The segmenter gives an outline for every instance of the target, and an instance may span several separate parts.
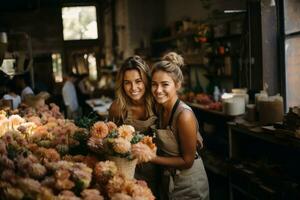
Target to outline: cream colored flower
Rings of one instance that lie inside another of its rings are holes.
[[[10,123],[10,124],[13,129],[15,129],[21,124],[25,122],[25,119],[24,119],[18,115],[12,115],[8,118]]]
[[[39,163],[35,163],[31,165],[29,169],[29,173],[31,177],[36,178],[41,178],[45,175],[47,171],[45,167]]]
[[[131,140],[133,137],[133,135],[135,131],[134,127],[130,125],[123,125],[119,127],[118,130],[119,136],[129,141],[131,141]]]
[[[119,174],[115,176],[111,179],[109,181],[107,185],[107,188],[108,196],[111,197],[115,194],[117,193],[121,193],[124,187],[125,179],[123,175]]]
[[[33,129],[37,127],[35,123],[33,122],[24,122],[26,123],[22,123],[20,126],[20,127],[24,127],[25,128],[25,132],[29,134],[30,135],[32,135]]]
[[[84,200],[103,200],[105,199],[101,196],[99,191],[95,189],[86,189],[81,192],[81,196],[82,196]]]
[[[10,123],[8,119],[2,119],[0,122],[0,139],[9,129],[9,125]]]
[[[107,183],[109,179],[110,179],[117,174],[118,170],[117,166],[116,166],[115,162],[109,161],[104,161],[102,162],[98,162],[95,166],[94,170],[94,174],[96,178],[97,181],[103,183]]]
[[[130,152],[131,148],[131,143],[127,140],[123,138],[116,138],[113,142],[113,148],[115,152],[122,154],[129,152]]]
[[[24,193],[19,188],[7,187],[9,188],[5,188],[4,191],[4,197],[2,198],[7,199],[21,199],[19,200],[23,199],[24,195]]]
[[[5,119],[7,114],[6,111],[2,110],[0,110],[0,111],[0,120],[5,117]]]

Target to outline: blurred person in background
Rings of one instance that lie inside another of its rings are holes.
[[[28,95],[34,95],[34,93],[31,87],[30,86],[28,78],[28,74],[24,74],[22,75],[17,75],[12,79],[14,80],[16,85],[16,89],[19,91],[22,101],[26,99],[24,98]]]
[[[65,74],[63,78],[64,86],[63,84],[62,91],[62,95],[64,103],[66,110],[66,117],[70,119],[75,119],[79,118],[81,114],[81,110],[79,104],[78,105],[78,100],[76,90],[74,83],[76,80],[76,79],[75,75],[70,73],[71,74]]]
[[[12,109],[17,109],[19,106],[21,102],[21,98],[20,95],[17,94],[17,91],[15,82],[13,80],[9,80],[6,86],[7,89],[7,93],[3,95],[3,101],[5,105],[10,105],[8,106]]]

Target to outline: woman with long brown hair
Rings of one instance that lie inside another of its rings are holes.
[[[151,127],[155,122],[157,118],[153,111],[153,102],[151,93],[150,74],[150,69],[146,62],[139,56],[136,55],[125,60],[118,73],[116,79],[116,87],[115,89],[116,97],[109,110],[109,119],[119,125],[124,124],[132,125],[136,130],[146,135],[152,134]],[[157,189],[156,186],[158,172],[157,174],[156,166],[151,163],[146,163],[136,167],[135,178],[145,180],[155,196]]]

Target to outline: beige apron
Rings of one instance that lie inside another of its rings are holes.
[[[166,168],[164,169],[162,177],[162,184],[161,199],[166,200],[197,200],[205,200],[209,199],[209,189],[207,177],[201,157],[197,155],[191,168],[182,170]],[[166,129],[156,129],[157,144],[158,148],[163,156],[180,156],[181,154],[177,135],[176,120],[178,116],[183,110],[187,109],[192,111],[192,109],[182,102],[180,102],[175,112],[171,122],[171,127],[169,124]]]
[[[159,195],[158,194],[157,183],[158,183],[159,175],[158,167],[155,165],[151,163],[145,163],[137,165],[135,172],[135,178],[139,180],[143,180],[147,182],[147,184],[155,196]],[[131,111],[128,111],[127,116],[128,117],[124,120],[124,124],[128,124],[133,126],[134,127],[136,131],[138,131],[142,133],[146,133],[150,130],[151,131],[150,127],[156,123],[157,117],[152,113],[150,113],[150,117],[146,120],[141,120],[133,119]]]

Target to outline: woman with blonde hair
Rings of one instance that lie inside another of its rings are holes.
[[[209,189],[207,177],[201,157],[196,151],[197,143],[197,139],[200,135],[197,120],[191,108],[183,102],[179,100],[177,92],[181,87],[183,80],[183,75],[180,67],[184,65],[183,58],[175,52],[171,52],[164,56],[161,61],[154,64],[152,71],[152,93],[159,107],[158,112],[158,121],[156,129],[156,139],[158,150],[158,156],[151,161],[163,167],[161,194],[161,199],[198,199],[209,199]]]
[[[114,121],[117,125],[125,124],[132,125],[135,129],[143,134],[148,135],[152,135],[151,127],[155,122],[157,118],[154,113],[152,108],[153,102],[151,92],[150,75],[150,71],[149,67],[145,61],[139,56],[135,55],[125,60],[118,73],[116,79],[116,89],[115,87],[116,98],[112,104],[109,110],[109,120]],[[137,167],[135,175],[135,178],[145,180],[152,191],[156,196],[156,177],[157,175],[156,168],[152,163],[147,163]]]

